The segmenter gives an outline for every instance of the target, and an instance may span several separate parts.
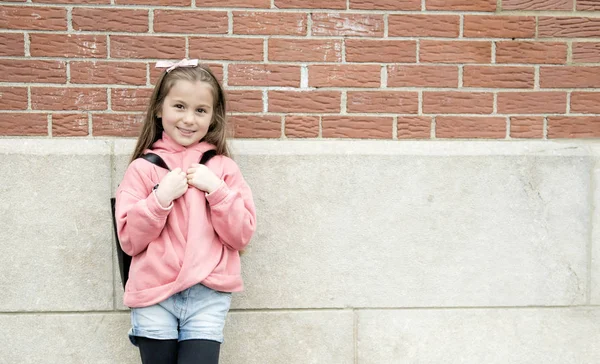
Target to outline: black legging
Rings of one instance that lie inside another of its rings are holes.
[[[140,352],[143,364],[218,364],[220,349],[220,343],[215,341],[207,340],[187,340],[179,342],[176,340],[158,340],[141,337],[136,337]]]

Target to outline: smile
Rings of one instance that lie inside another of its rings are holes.
[[[178,127],[177,128],[181,133],[185,135],[189,135],[195,133],[195,130],[190,130]]]

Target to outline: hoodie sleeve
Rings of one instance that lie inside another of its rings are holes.
[[[221,239],[223,243],[233,250],[243,250],[248,244],[256,228],[256,219],[255,208],[251,191],[244,179],[239,168],[235,162],[229,158],[224,157],[223,160],[223,174],[222,178],[224,182],[214,191],[206,196],[208,202],[210,207],[212,224],[214,229]]]
[[[150,243],[159,236],[164,227],[173,204],[164,209],[159,203],[153,190],[154,183],[149,175],[151,166],[144,160],[135,160],[128,168],[122,182],[117,190],[115,211],[119,241],[124,252],[132,257],[144,251]],[[145,174],[142,170],[142,166],[146,168]]]

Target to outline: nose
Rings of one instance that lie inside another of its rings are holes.
[[[183,117],[183,122],[188,123],[192,123],[193,121],[193,112],[189,112],[189,111],[185,113]]]

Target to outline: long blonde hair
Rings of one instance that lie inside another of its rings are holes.
[[[169,72],[163,72],[160,76],[151,95],[149,103],[144,119],[142,127],[131,161],[138,158],[158,140],[162,137],[163,128],[161,119],[156,116],[161,109],[164,101],[171,89],[178,80],[186,80],[192,82],[202,81],[211,85],[213,100],[213,116],[207,133],[202,140],[216,146],[216,152],[221,155],[230,156],[226,140],[227,136],[226,113],[226,101],[224,93],[220,84],[208,66],[203,65],[199,65],[194,67],[183,67],[177,68]]]

